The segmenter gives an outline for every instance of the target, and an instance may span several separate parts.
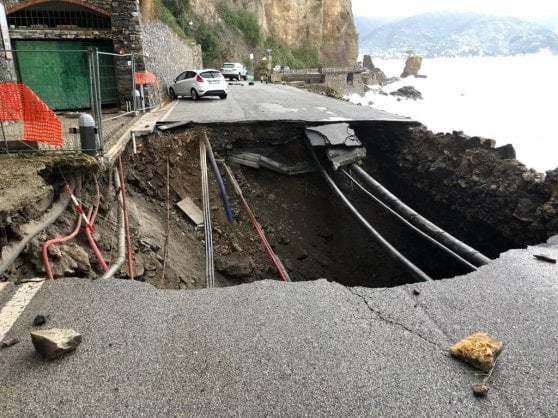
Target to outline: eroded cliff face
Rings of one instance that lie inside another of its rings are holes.
[[[292,48],[315,48],[319,50],[321,61],[326,65],[351,65],[356,62],[358,54],[358,36],[354,25],[351,0],[224,0],[229,6],[248,10],[257,16],[262,32],[265,36],[272,37],[286,46]],[[215,22],[220,19],[216,9],[221,0],[191,0],[191,6],[195,14],[209,21]]]

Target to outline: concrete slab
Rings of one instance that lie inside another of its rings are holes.
[[[232,415],[439,416],[554,416],[558,405],[556,349],[558,338],[558,272],[556,266],[539,262],[531,256],[542,249],[534,248],[511,252],[477,272],[460,278],[390,289],[350,289],[324,281],[301,283],[260,282],[231,288],[194,291],[159,291],[145,284],[114,280],[108,282],[68,279],[45,283],[10,332],[22,340],[18,345],[0,352],[0,377],[3,416],[228,416]],[[494,373],[488,398],[475,399],[469,387],[480,379],[471,368],[447,356],[448,345],[475,331],[487,331],[506,343]],[[34,314],[50,314],[49,326],[73,328],[84,336],[78,351],[54,362],[43,362],[34,353],[28,337]],[[543,250],[552,256],[558,248],[549,246]]]
[[[164,130],[188,124],[212,124],[235,123],[271,122],[303,122],[307,124],[318,124],[348,122],[367,122],[412,124],[417,123],[408,118],[395,115],[368,107],[359,106],[340,100],[312,93],[289,86],[257,84],[253,86],[246,85],[240,86],[230,86],[228,99],[224,100],[216,98],[204,98],[195,102],[189,99],[181,99],[166,119],[168,124],[159,127]]]

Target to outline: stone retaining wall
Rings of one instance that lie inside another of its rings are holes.
[[[142,38],[143,50],[146,55],[145,64],[147,69],[157,75],[162,85],[162,90],[167,91],[168,87],[179,74],[187,69],[197,69],[203,67],[202,58],[201,47],[193,42],[189,42],[179,37],[166,25],[159,21],[145,19],[142,26]]]

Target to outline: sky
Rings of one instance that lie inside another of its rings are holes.
[[[539,18],[547,16],[558,16],[558,0],[531,0],[527,1],[523,0],[390,0],[386,2],[380,2],[373,0],[352,0],[354,13],[357,16],[398,17],[402,17],[414,15],[422,13],[438,11],[464,11],[495,15],[512,16],[526,18]]]

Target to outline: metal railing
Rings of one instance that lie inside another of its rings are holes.
[[[153,75],[146,78],[142,55],[136,54],[117,54],[92,47],[85,49],[42,49],[38,48],[0,50],[0,59],[17,68],[17,80],[0,82],[0,114],[0,153],[49,152],[83,152],[102,155],[107,145],[134,120],[138,114],[160,106],[164,96]],[[46,136],[50,131],[45,131],[45,140],[35,138],[30,140],[28,132],[38,108],[29,104],[29,97],[41,105],[43,112],[50,112],[49,118],[59,125],[59,141],[50,141]],[[79,131],[79,115],[87,112],[94,118],[98,139],[93,148],[81,141]],[[21,108],[21,113],[10,111],[9,106],[3,98],[7,92],[15,97],[10,98]],[[25,97],[17,93],[19,87],[29,93]],[[148,79],[152,82],[137,85],[138,75],[141,83]]]

